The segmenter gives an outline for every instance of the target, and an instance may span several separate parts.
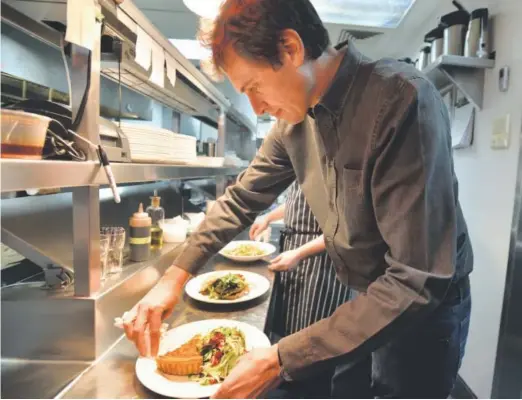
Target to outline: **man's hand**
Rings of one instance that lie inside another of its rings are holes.
[[[249,232],[249,236],[251,240],[256,240],[257,237],[265,231],[269,227],[270,221],[265,217],[266,218],[261,218],[255,221],[253,225],[251,227]]]
[[[288,271],[296,267],[302,258],[300,253],[298,249],[294,250],[290,250],[282,253],[273,260],[269,266],[269,269],[273,271]]]
[[[239,398],[243,399],[252,398],[258,398],[276,387],[281,383],[279,362],[277,344],[269,348],[264,348],[254,349],[239,359],[238,364],[234,367],[229,375],[221,385],[217,391],[211,398]]]
[[[188,273],[176,266],[172,266],[155,286],[145,295],[143,299],[134,306],[132,310],[125,314],[123,322],[126,336],[129,340],[133,341],[138,349],[141,356],[156,356],[159,348],[160,335],[160,331],[162,320],[170,314],[177,303],[182,292],[183,286],[189,277]]]

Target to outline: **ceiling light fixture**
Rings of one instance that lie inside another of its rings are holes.
[[[187,8],[199,16],[204,18],[213,19],[218,15],[220,5],[222,4],[223,0],[182,0]]]
[[[336,24],[362,26],[378,28],[396,28],[413,5],[416,0],[311,0],[323,22]],[[193,12],[202,17],[211,19],[216,17],[220,6],[223,0],[183,0],[185,5]]]
[[[211,55],[211,51],[208,49],[202,46],[198,40],[190,39],[168,39],[182,54],[186,58],[190,60],[203,60],[208,59]]]

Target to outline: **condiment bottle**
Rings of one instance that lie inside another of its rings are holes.
[[[140,203],[138,212],[133,214],[129,221],[130,231],[130,236],[129,240],[130,248],[130,259],[138,262],[147,260],[150,254],[151,232],[151,217],[145,212],[143,212],[143,205]]]
[[[151,218],[152,223],[151,228],[151,249],[155,250],[157,249],[161,249],[163,244],[163,231],[161,225],[165,218],[165,213],[164,209],[160,205],[161,197],[157,196],[157,192],[155,189],[154,195],[151,199],[151,205],[148,206],[146,210],[147,213]]]

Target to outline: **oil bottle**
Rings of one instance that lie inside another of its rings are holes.
[[[155,189],[154,195],[151,199],[151,205],[148,206],[146,210],[147,213],[150,217],[152,222],[151,229],[151,249],[156,250],[161,249],[163,244],[163,231],[161,227],[165,217],[165,213],[164,209],[160,205],[161,197],[157,196],[157,192]]]

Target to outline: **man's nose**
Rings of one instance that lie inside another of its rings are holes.
[[[257,116],[260,116],[264,114],[266,110],[266,103],[260,99],[256,98],[256,96],[249,95],[249,100],[253,109]]]

